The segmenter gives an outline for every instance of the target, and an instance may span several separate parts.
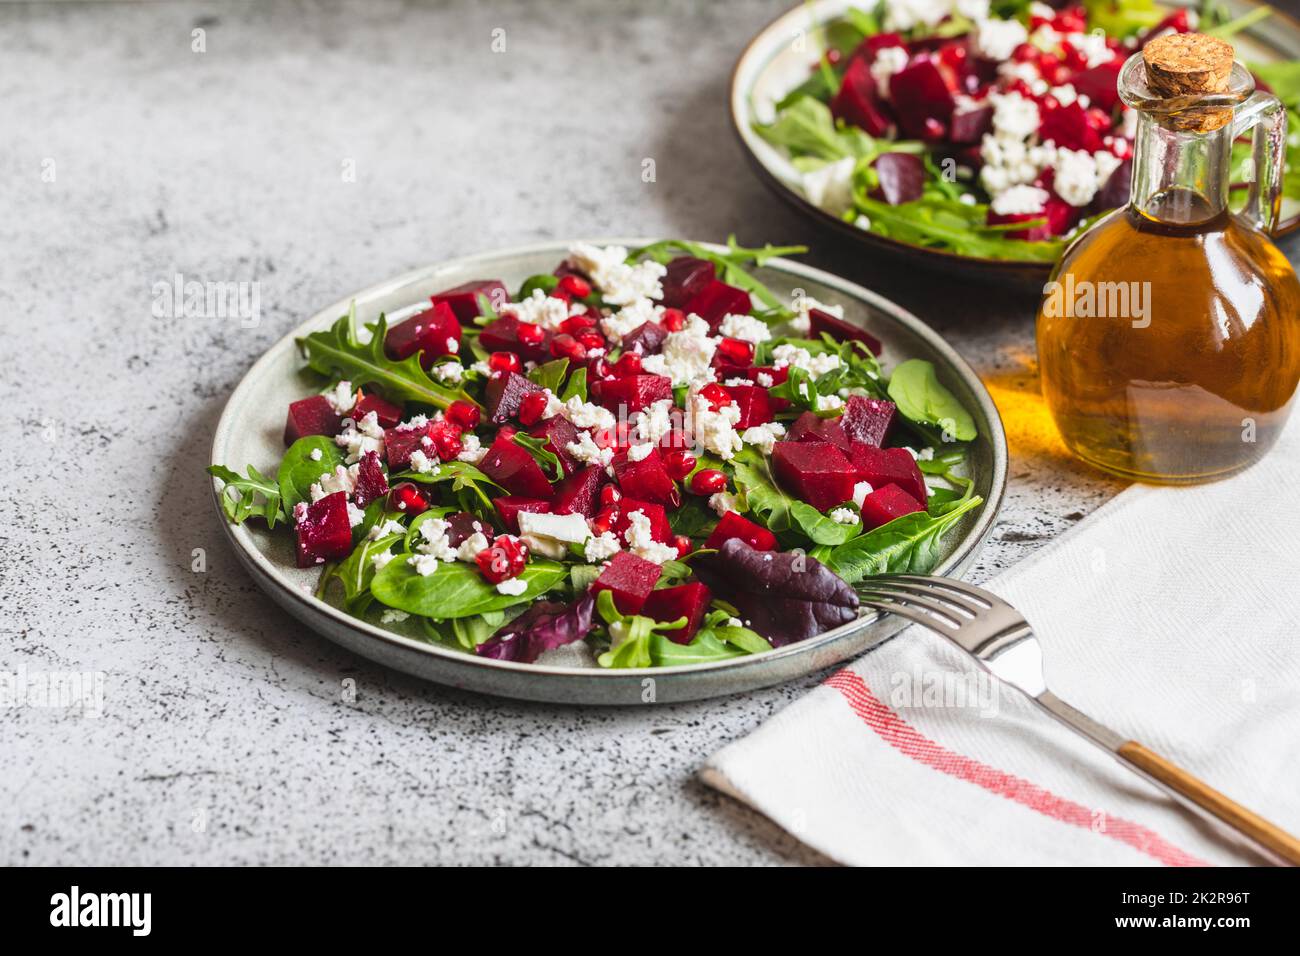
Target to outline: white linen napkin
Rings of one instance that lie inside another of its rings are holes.
[[[1136,739],[1284,829],[1300,834],[1300,513],[1293,491],[1300,476],[1300,424],[1297,419],[1262,463],[1226,481],[1186,488],[1133,486],[1026,561],[983,585],[1023,611],[1043,644],[1047,682],[1059,696],[1128,738]],[[1262,857],[1213,830],[1102,752],[1058,724],[1015,691],[997,684],[939,636],[915,626],[845,668],[750,735],[713,755],[701,773],[706,782],[754,807],[833,860],[849,864],[1160,865],[1259,863]]]

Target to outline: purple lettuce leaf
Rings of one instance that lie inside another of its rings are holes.
[[[739,539],[730,539],[716,552],[699,556],[690,563],[698,577],[720,598],[734,605],[747,626],[769,640],[775,648],[809,638],[856,619],[859,597],[848,584],[817,560],[802,554],[757,551]]]
[[[475,649],[478,655],[498,660],[532,663],[544,652],[583,639],[592,630],[595,602],[589,591],[570,605],[559,602],[538,602],[521,615],[505,625]]]

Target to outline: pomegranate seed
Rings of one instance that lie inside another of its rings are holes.
[[[671,332],[680,332],[685,326],[686,316],[682,310],[674,308],[668,308],[664,310],[661,321],[664,327]]]
[[[603,356],[598,356],[588,362],[588,376],[589,380],[609,380],[616,377],[613,368]]]
[[[923,123],[922,140],[929,142],[939,142],[945,139],[947,135],[947,127],[943,122],[933,117],[926,117]]]
[[[512,441],[514,436],[518,430],[508,425],[503,425],[498,431],[495,437],[503,441]]]
[[[545,330],[536,324],[524,322],[519,322],[516,331],[516,336],[520,343],[531,346],[540,345],[545,337]]]
[[[620,516],[619,511],[616,507],[611,506],[603,509],[592,519],[590,523],[592,531],[598,535],[610,531],[617,522]]]
[[[550,348],[551,354],[557,358],[562,357],[567,358],[574,362],[584,361],[586,357],[586,348],[577,341],[573,336],[566,333],[562,333],[553,337]]]
[[[587,329],[594,327],[596,324],[596,320],[589,316],[584,314],[570,316],[560,324],[560,331],[569,335],[575,336]]]
[[[607,343],[604,337],[600,332],[593,328],[582,332],[576,337],[577,342],[588,352],[606,349]]]
[[[600,495],[600,501],[601,505],[606,507],[616,505],[623,497],[621,490],[615,484],[606,484],[601,488]]]
[[[663,463],[665,470],[672,479],[677,480],[683,479],[693,471],[697,463],[697,459],[684,448],[676,448],[663,454]]]
[[[582,299],[588,297],[592,291],[589,283],[581,277],[570,274],[560,278],[557,289],[568,293],[571,297]]]
[[[715,382],[698,389],[698,394],[706,399],[714,412],[719,411],[734,401],[725,388]]]
[[[1039,50],[1032,44],[1026,42],[1020,44],[1013,50],[1012,57],[1013,61],[1019,63],[1029,63],[1036,62],[1039,56]]]
[[[733,338],[722,338],[718,344],[716,351],[725,359],[727,364],[743,367],[752,365],[754,354],[754,344],[744,340]]]
[[[1076,70],[1081,70],[1087,67],[1087,57],[1082,51],[1073,46],[1067,45],[1065,49],[1064,64],[1071,69]]]
[[[694,474],[690,480],[690,490],[696,495],[711,495],[723,491],[726,486],[727,480],[725,475],[722,471],[714,469],[702,469]]]
[[[478,406],[463,400],[457,400],[448,407],[445,414],[447,419],[459,426],[464,430],[472,430],[477,427],[480,421],[480,410]]]
[[[1085,116],[1087,122],[1094,130],[1101,131],[1107,130],[1110,126],[1110,119],[1109,114],[1098,108],[1091,108],[1086,111]]]
[[[689,446],[684,433],[681,429],[674,428],[660,439],[659,445],[661,449],[685,449]]]
[[[454,423],[444,419],[430,427],[428,434],[437,452],[439,458],[443,461],[455,460],[463,449],[460,427]]]
[[[531,392],[522,398],[517,415],[519,421],[524,425],[530,427],[540,421],[549,401],[547,395],[543,392]]]
[[[1042,26],[1052,26],[1052,18],[1036,16],[1031,16],[1029,29],[1031,33]]]
[[[1032,88],[1022,79],[1016,78],[1009,83],[1007,87],[1008,91],[1018,93],[1022,96],[1028,98],[1033,96]]]
[[[672,545],[676,550],[679,558],[684,557],[693,551],[693,545],[689,537],[685,535],[677,535],[672,538]]]
[[[517,374],[522,371],[522,362],[519,356],[514,353],[501,351],[491,353],[488,360],[488,367],[494,371],[503,372],[513,372]]]
[[[1056,16],[1053,25],[1058,32],[1067,33],[1081,33],[1086,31],[1086,22],[1084,17],[1070,11],[1063,11]]]
[[[566,303],[571,303],[573,297],[571,294],[557,287],[557,288],[549,293],[548,297],[557,299]]]
[[[388,508],[410,515],[417,515],[423,513],[428,507],[428,502],[418,490],[414,484],[404,482],[393,487],[389,492],[388,503]]]
[[[480,553],[476,558],[476,562],[484,578],[494,584],[516,577],[523,572],[527,563],[527,547],[514,535],[500,535],[493,539],[492,547]]]
[[[641,356],[635,353],[629,352],[622,355],[614,365],[614,372],[619,377],[625,377],[639,375],[642,370],[642,365]]]
[[[968,53],[966,47],[956,44],[952,44],[941,49],[939,53],[939,61],[944,65],[955,70],[960,70],[964,65],[967,59]]]

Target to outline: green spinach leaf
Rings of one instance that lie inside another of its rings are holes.
[[[895,368],[889,382],[887,393],[897,406],[899,413],[909,420],[937,427],[956,441],[969,441],[977,438],[977,431],[972,417],[951,392],[938,381],[934,367],[930,362],[919,359],[909,359]]]
[[[280,493],[286,515],[291,515],[298,502],[310,500],[310,486],[318,482],[322,475],[330,473],[345,461],[343,452],[331,437],[317,435],[300,438],[287,450],[281,462],[278,474]],[[321,453],[313,459],[315,451]]]
[[[960,517],[984,502],[980,496],[972,496],[937,518],[923,511],[905,515],[834,548],[829,555],[828,566],[847,583],[853,584],[870,575],[886,573],[929,573],[941,560],[940,542],[945,532],[955,525]]]
[[[566,570],[562,564],[546,560],[532,560],[520,576],[527,588],[519,595],[503,594],[483,578],[476,565],[459,562],[442,563],[432,575],[420,575],[409,561],[410,554],[399,554],[376,574],[371,584],[371,592],[385,605],[414,614],[440,619],[463,618],[530,602],[553,587],[564,577]]]

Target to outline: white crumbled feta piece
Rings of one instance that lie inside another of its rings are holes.
[[[829,517],[835,522],[847,525],[854,525],[858,523],[859,518],[858,513],[848,508],[841,507],[830,512]]]
[[[442,563],[437,556],[425,554],[412,554],[408,560],[408,562],[418,575],[425,576],[429,576],[437,572]]]
[[[461,435],[462,450],[457,456],[457,460],[473,464],[478,464],[487,452],[477,435],[470,433],[466,433]]]
[[[607,531],[598,536],[592,536],[585,542],[584,551],[586,561],[591,564],[597,564],[608,559],[621,550],[621,545],[617,537],[613,532]]]
[[[336,444],[345,449],[345,461],[350,464],[358,461],[368,452],[373,451],[382,457],[383,447],[384,429],[379,426],[376,413],[372,411],[366,413],[359,422],[351,419],[344,419],[343,430],[335,439]]]
[[[909,63],[909,54],[905,47],[899,46],[891,46],[880,49],[869,67],[869,71],[876,84],[878,94],[881,98],[886,100],[890,99],[890,80],[894,74],[901,72]]]
[[[601,406],[586,402],[577,396],[573,396],[566,403],[562,413],[577,429],[596,429],[601,430],[614,428],[617,424],[614,415],[609,411]]]
[[[988,99],[994,109],[992,124],[995,137],[1006,138],[1024,140],[1032,136],[1038,131],[1040,124],[1040,115],[1037,103],[1016,91],[1009,91],[1004,93],[991,93]]]
[[[469,366],[468,371],[475,373],[485,378],[491,377],[492,370],[485,360],[477,360]]]
[[[348,518],[350,526],[354,528],[361,524],[365,519],[365,513],[364,509],[358,507],[351,502],[347,502],[346,506]]]
[[[643,511],[637,510],[628,514],[629,526],[623,535],[631,552],[644,559],[660,564],[678,557],[675,549],[653,539],[650,521]]]
[[[416,546],[416,550],[422,554],[446,562],[456,561],[457,556],[456,549],[451,546],[447,533],[448,524],[445,520],[438,518],[431,518],[422,522],[419,529],[424,540]],[[428,574],[433,572],[421,570],[417,567],[417,571],[421,574]]]
[[[606,337],[617,344],[622,342],[623,337],[650,321],[658,322],[662,317],[664,309],[648,298],[639,298],[628,304],[615,313],[600,320],[600,326]]]
[[[843,398],[837,395],[818,395],[816,402],[816,407],[818,411],[823,411],[839,409],[843,407],[845,403]]]
[[[638,441],[656,444],[674,428],[671,413],[675,403],[670,399],[663,399],[653,403],[637,413],[635,420],[635,436]]]
[[[523,594],[527,589],[527,584],[522,577],[515,577],[499,582],[496,586],[497,591],[504,595],[517,596]]]
[[[840,361],[838,354],[830,352],[814,355],[805,348],[786,343],[776,347],[773,351],[773,368],[794,367],[801,368],[809,372],[810,377],[815,380],[824,374],[839,367]]]
[[[670,377],[674,386],[695,384],[713,380],[710,364],[717,347],[718,339],[710,335],[708,324],[701,318],[692,314],[681,331],[669,333],[665,339],[659,356],[651,356],[643,360],[643,369]]]
[[[981,155],[984,161],[980,176],[981,183],[992,196],[1014,186],[1029,184],[1036,180],[1044,167],[1051,164],[1053,149],[1030,145],[1018,139],[985,134],[981,147]]]
[[[768,340],[772,337],[768,324],[755,316],[728,314],[722,320],[719,327],[721,335],[757,344]]]
[[[1013,19],[1004,20],[986,19],[976,23],[973,33],[973,43],[975,51],[983,58],[1000,62],[1009,59],[1016,48],[1029,39],[1027,29],[1018,21]]]
[[[338,464],[332,472],[321,474],[317,482],[310,486],[309,492],[313,503],[333,493],[341,491],[350,496],[354,493],[359,470],[358,466],[347,467]]]
[[[1104,31],[1098,29],[1086,34],[1069,34],[1064,37],[1067,42],[1087,58],[1086,68],[1092,68],[1110,62],[1114,55],[1107,45],[1107,39]]]
[[[758,372],[755,377],[755,383],[760,386],[766,388],[770,388],[774,385],[774,380],[771,374],[767,372]]]
[[[867,496],[871,494],[874,490],[871,484],[865,481],[861,481],[854,485],[852,497],[854,504],[861,508]]]
[[[1075,88],[1069,84],[1065,84],[1059,86],[1051,87],[1049,92],[1058,102],[1062,106],[1069,106],[1080,98]]]
[[[580,242],[571,248],[570,256],[578,268],[590,276],[593,283],[601,290],[603,299],[611,305],[628,305],[640,298],[661,299],[663,294],[661,279],[666,273],[666,266],[652,260],[646,260],[632,264],[626,262],[628,251],[625,247],[613,246],[602,248]]]
[[[314,461],[320,461],[324,455],[320,448],[313,448],[309,455],[310,459]]]
[[[1073,206],[1082,207],[1091,203],[1097,192],[1104,185],[1121,162],[1115,155],[1106,149],[1093,154],[1081,150],[1075,151],[1063,147],[1056,149],[1053,166],[1055,170],[1054,187],[1060,197]]]
[[[745,429],[741,436],[743,443],[756,446],[764,455],[770,455],[774,445],[786,432],[785,426],[778,422],[774,421],[761,425],[751,426]]]
[[[387,609],[381,614],[380,623],[387,624],[399,623],[408,619],[410,615],[406,612],[395,609]]]
[[[999,215],[1034,214],[1042,211],[1049,196],[1046,190],[1028,185],[1016,185],[1004,190],[996,195],[990,205],[991,210]]]
[[[743,448],[743,441],[734,429],[740,418],[740,408],[733,402],[715,411],[707,398],[695,392],[690,396],[683,427],[700,446],[728,461]]]
[[[370,528],[366,535],[368,539],[374,541],[389,535],[396,534],[405,534],[405,527],[399,522],[393,519],[389,519],[383,522],[378,522]]]
[[[1056,30],[1049,24],[1042,24],[1029,36],[1029,42],[1041,51],[1054,53],[1060,49],[1063,37],[1061,33]]]
[[[565,448],[571,456],[577,460],[589,464],[597,464],[603,467],[609,467],[615,451],[612,447],[603,449],[596,445],[589,431],[579,431],[577,441],[568,443]]]
[[[887,0],[884,13],[886,25],[893,30],[909,30],[919,25],[934,27],[952,12],[952,0]]]
[[[629,446],[627,450],[627,459],[633,462],[640,462],[649,456],[656,449],[656,444],[647,442]]]
[[[976,23],[980,23],[988,18],[990,7],[990,0],[955,0],[954,11],[958,14]]]
[[[344,380],[339,382],[330,390],[324,393],[327,401],[336,413],[344,416],[353,409],[357,400],[357,393],[352,387],[350,381]]]
[[[503,305],[500,311],[504,314],[514,315],[517,320],[537,325],[545,329],[555,331],[568,317],[570,312],[569,305],[565,300],[549,296],[542,289],[534,288],[530,295],[519,301]]]
[[[711,495],[708,500],[709,505],[720,518],[728,512],[738,511],[738,500],[736,496],[728,492],[723,491]]]
[[[411,452],[409,462],[410,469],[418,473],[425,474],[436,474],[437,469],[435,460],[431,460],[423,451],[416,449]]]
[[[852,175],[856,160],[852,157],[846,157],[802,173],[800,182],[804,193],[809,202],[815,206],[833,215],[840,216],[853,205],[852,184]]]
[[[461,542],[457,549],[457,560],[468,563],[474,562],[478,555],[489,548],[490,544],[484,533],[476,531]]]
[[[396,556],[389,551],[385,551],[380,553],[376,553],[371,559],[372,563],[375,567],[376,571],[381,570]]]
[[[521,538],[531,551],[555,559],[564,557],[568,552],[568,544],[582,544],[592,535],[584,517],[579,514],[553,514],[520,512],[518,516]]]
[[[430,374],[444,384],[458,384],[462,382],[464,375],[464,368],[459,362],[444,362],[431,367]]]
[[[1049,5],[1038,0],[1034,0],[1029,5],[1028,12],[1030,17],[1048,20],[1052,20],[1057,16],[1057,11]]]

